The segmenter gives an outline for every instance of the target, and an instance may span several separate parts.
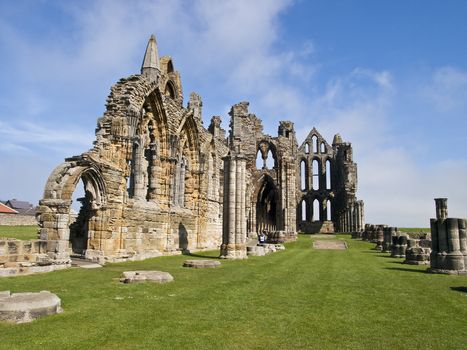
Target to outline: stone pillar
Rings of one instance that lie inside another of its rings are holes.
[[[364,204],[363,200],[360,200],[356,202],[358,205],[358,220],[357,231],[363,231],[365,226],[364,217]]]
[[[223,239],[220,254],[220,258],[231,259],[243,259],[247,258],[246,249],[246,205],[245,201],[246,197],[246,186],[245,182],[246,178],[246,158],[240,154],[235,154],[231,151],[227,156],[223,158],[224,162],[224,197],[223,208],[224,212],[223,219]]]
[[[458,219],[459,233],[460,250],[463,255],[464,261],[464,267],[467,271],[467,227],[466,229],[467,223],[467,219]]]
[[[467,253],[466,240],[466,219],[448,218],[447,203],[447,198],[435,198],[436,208],[436,219],[431,219],[430,221],[432,242],[431,243],[432,249],[430,267],[430,272],[453,274],[467,274],[466,264],[467,260],[466,257]]]
[[[383,249],[384,235],[384,231],[388,228],[384,225],[378,225],[376,229],[376,245],[375,249],[378,250],[382,251]]]
[[[140,139],[137,144],[137,146],[134,151],[134,165],[134,191],[133,195],[134,199],[139,200],[146,200],[148,175],[147,170],[148,166],[147,161],[144,156],[144,150],[143,141]]]
[[[447,202],[447,198],[435,198],[436,212],[436,218],[439,220],[445,220],[448,216]]]
[[[446,266],[445,266],[447,270],[459,270],[457,271],[465,270],[464,260],[464,256],[460,251],[460,244],[459,233],[458,218],[447,218],[446,221],[447,225],[448,251],[446,258]]]
[[[396,235],[397,228],[393,227],[385,227],[383,231],[384,238],[383,241],[383,246],[382,251],[385,252],[391,252],[392,241],[392,237]]]
[[[399,250],[399,241],[398,236],[394,235],[396,236],[392,236],[391,253],[391,257],[397,257]]]

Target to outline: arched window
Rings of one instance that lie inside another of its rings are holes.
[[[262,154],[260,150],[258,150],[256,160],[256,168],[258,169],[262,169],[264,165],[264,160],[263,162]]]
[[[175,89],[172,82],[170,81],[168,81],[165,88],[165,94],[171,98],[174,99],[175,97]]]
[[[318,139],[316,135],[313,135],[312,138],[312,143],[313,153],[318,153]]]
[[[306,215],[307,210],[306,205],[307,207],[306,202],[304,199],[301,202],[301,219],[302,221],[306,221],[307,219],[307,213]]]
[[[275,164],[274,158],[272,153],[271,150],[269,150],[267,155],[266,164],[266,168],[269,169],[273,169]]]
[[[305,153],[308,154],[310,153],[310,146],[308,142],[306,143],[305,144]]]
[[[320,152],[322,153],[326,153],[326,147],[324,143],[325,142],[321,142],[320,147]]]
[[[320,207],[318,199],[314,199],[313,202],[313,221],[320,221]]]
[[[313,190],[319,190],[320,186],[319,185],[319,172],[320,174],[319,164],[318,160],[314,159],[312,163],[312,174],[313,174],[312,178]]]
[[[331,221],[332,220],[331,209],[331,201],[329,200],[327,200],[326,205],[327,219],[326,217],[327,221]]]
[[[326,189],[329,190],[331,189],[331,165],[330,160],[327,160],[326,163]]]
[[[170,59],[167,63],[167,73],[170,73],[174,71],[174,69],[173,64],[171,60]]]
[[[306,190],[307,188],[307,176],[306,164],[305,160],[302,160],[300,163],[300,189],[302,190]]]

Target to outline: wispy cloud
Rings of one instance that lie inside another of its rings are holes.
[[[89,131],[82,130],[77,125],[65,129],[57,128],[56,126],[50,127],[25,121],[21,121],[14,124],[10,124],[0,121],[0,136],[4,141],[3,149],[13,151],[17,150],[22,151],[30,151],[37,150],[37,146],[41,149],[49,149],[62,152],[64,148],[76,147],[85,150],[91,147],[93,138]]]

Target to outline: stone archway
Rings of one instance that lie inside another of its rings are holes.
[[[259,190],[257,194],[256,205],[256,232],[261,232],[263,231],[272,232],[277,230],[278,222],[278,192],[276,187],[272,179],[268,176],[264,176],[260,183]]]
[[[57,260],[68,260],[72,254],[87,255],[90,243],[93,245],[92,250],[100,250],[98,241],[102,239],[103,232],[106,228],[103,218],[103,212],[106,201],[106,187],[101,173],[91,160],[80,158],[69,160],[57,167],[52,173],[47,182],[44,197],[40,202],[39,213],[39,219],[41,227],[41,236],[49,242],[48,247],[49,253]],[[76,220],[71,213],[72,196],[80,180],[83,182],[85,196],[80,199],[82,206]]]
[[[96,227],[99,220],[99,210],[102,205],[103,186],[98,173],[96,173],[94,169],[86,169],[78,179],[76,186],[81,179],[84,186],[84,197],[76,199],[82,204],[75,220],[70,213],[69,238],[71,253],[73,255],[85,256],[86,251],[88,248],[88,242],[89,238],[95,237]]]

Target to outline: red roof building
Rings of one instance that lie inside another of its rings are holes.
[[[15,210],[0,202],[0,214],[17,214],[19,213]]]

